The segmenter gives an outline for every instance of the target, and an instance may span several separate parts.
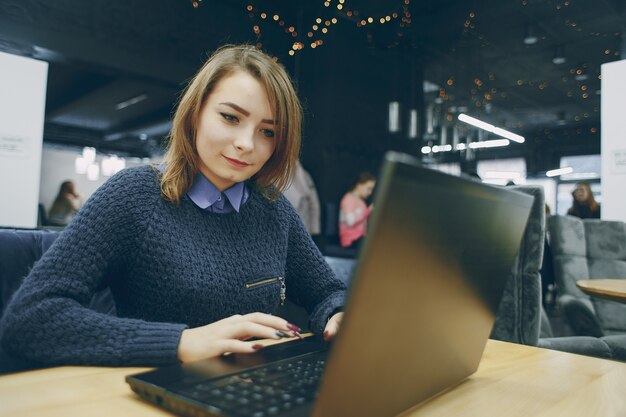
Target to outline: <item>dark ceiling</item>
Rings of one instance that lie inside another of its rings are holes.
[[[457,1],[444,0],[356,1],[320,0],[295,1],[283,0],[260,1],[206,0],[195,3],[187,0],[133,1],[118,2],[74,0],[0,0],[0,50],[50,61],[44,141],[94,147],[140,156],[151,155],[161,146],[178,93],[211,51],[225,42],[259,42],[294,72],[304,55],[317,53],[309,46],[314,39],[324,42],[317,48],[332,48],[334,25],[351,26],[355,48],[377,48],[383,58],[390,51],[399,49],[418,58],[431,89],[424,96],[426,108],[430,104],[441,123],[454,123],[459,110],[522,134],[547,136],[560,132],[579,136],[575,143],[599,142],[600,114],[600,64],[621,59],[624,52],[625,2],[621,0],[493,0]],[[288,55],[294,41],[303,41],[304,49]],[[565,62],[553,61],[557,48],[564,51]],[[317,17],[322,18],[317,30],[312,29]],[[391,52],[386,59],[395,59]]]

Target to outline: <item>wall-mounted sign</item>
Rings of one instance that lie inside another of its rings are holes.
[[[18,135],[4,134],[0,132],[0,158],[2,156],[11,158],[16,157],[24,157],[28,155],[28,138]]]
[[[626,174],[626,149],[616,149],[612,151],[611,160],[611,173],[618,174]]]

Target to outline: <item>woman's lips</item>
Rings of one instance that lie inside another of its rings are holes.
[[[250,164],[247,163],[242,161],[224,156],[224,157],[229,164],[237,168],[244,168],[250,165]]]

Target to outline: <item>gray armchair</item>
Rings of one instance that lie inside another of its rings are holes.
[[[601,337],[583,336],[555,337],[548,318],[541,304],[541,279],[540,272],[543,256],[545,237],[545,217],[543,188],[535,186],[510,187],[515,190],[533,195],[535,199],[517,259],[509,277],[503,298],[496,316],[496,320],[491,337],[495,339],[586,355],[626,361],[626,335],[613,335]]]
[[[576,281],[600,278],[626,278],[626,224],[617,221],[585,220],[570,216],[553,216],[548,219],[548,227],[550,232],[555,278],[557,286],[557,301],[575,335],[600,337],[604,336],[626,334],[626,305],[611,301],[606,301],[588,296],[577,288]]]
[[[491,337],[495,339],[534,346],[538,344],[541,326],[541,283],[540,270],[543,256],[545,233],[545,201],[543,188],[536,186],[514,186],[508,188],[512,190],[529,194],[534,197],[534,201],[518,254],[505,287],[504,294],[499,307]]]

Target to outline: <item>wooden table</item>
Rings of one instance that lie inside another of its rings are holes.
[[[477,372],[451,390],[405,412],[401,417],[494,416],[521,417],[540,416],[551,417],[626,416],[626,396],[623,391],[626,384],[626,364],[595,358],[490,340],[488,344]],[[60,367],[8,375],[0,377],[0,415],[16,417],[36,416],[51,417],[95,416],[110,417],[139,417],[170,416],[172,415],[140,400],[123,380],[126,375],[142,371],[148,368]]]
[[[590,280],[580,280],[576,282],[577,287],[587,294],[597,297],[608,299],[613,301],[617,301],[622,303],[626,303],[626,279],[594,279]]]

